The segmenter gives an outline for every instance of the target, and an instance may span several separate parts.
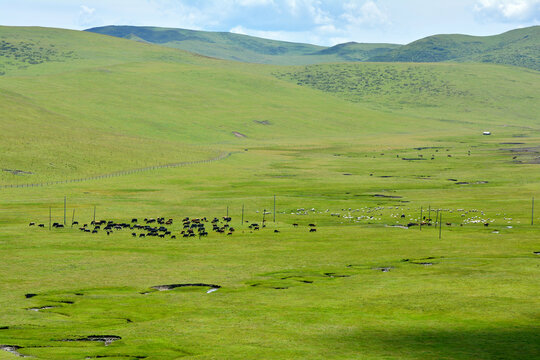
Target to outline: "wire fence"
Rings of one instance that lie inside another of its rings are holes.
[[[0,189],[13,188],[25,188],[40,187],[63,184],[83,182],[87,181],[124,176],[132,174],[167,168],[173,168],[208,163],[222,160],[228,157],[233,153],[227,152],[210,159],[191,161],[159,165],[127,170],[118,171],[110,173],[81,178],[44,182],[36,183],[14,184],[0,185]]]

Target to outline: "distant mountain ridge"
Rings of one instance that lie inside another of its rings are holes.
[[[501,64],[525,67],[540,71],[540,26],[512,30],[503,34],[483,37],[464,35],[435,35],[418,40],[406,45],[390,44],[375,44],[350,42],[329,47],[264,39],[245,35],[223,32],[212,32],[170,28],[123,26],[106,26],[85,30],[95,33],[161,45],[184,50],[211,57],[235,61],[284,65],[302,65],[335,62],[480,62]]]

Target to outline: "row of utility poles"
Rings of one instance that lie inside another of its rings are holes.
[[[431,222],[431,212],[436,210],[435,228],[439,227],[438,228],[439,232],[439,239],[441,239],[442,233],[442,215],[443,211],[440,209],[432,210],[430,204],[428,207],[428,222]],[[64,220],[63,222],[64,226],[67,226],[67,195],[64,198]],[[534,225],[534,214],[535,200],[532,196],[531,213],[531,226]],[[276,195],[273,195],[273,222],[276,223]],[[421,232],[422,231],[423,215],[423,208],[421,205],[420,210],[420,222],[419,226]],[[51,229],[52,219],[52,207],[49,207],[49,229]],[[243,225],[244,222],[245,205],[242,204],[241,217],[241,221]],[[71,225],[72,227],[75,220],[75,209],[73,210]],[[96,206],[94,206],[93,220],[95,223],[96,215]],[[263,211],[263,225],[266,221],[265,217],[266,213],[266,208]],[[229,217],[229,206],[227,206],[226,211],[226,216]]]

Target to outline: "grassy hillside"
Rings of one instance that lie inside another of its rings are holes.
[[[350,43],[337,45],[333,47],[326,47],[313,45],[272,40],[231,33],[198,31],[182,29],[151,27],[121,26],[106,26],[86,30],[86,31],[101,34],[180,49],[216,58],[245,62],[281,65],[294,65],[352,61],[365,61],[371,57],[383,55],[400,46],[392,44],[370,44]]]
[[[343,61],[358,62],[363,61],[367,61],[371,58],[377,56],[383,56],[396,49],[402,45],[390,44],[364,43],[348,42],[350,43],[339,44],[317,52],[313,55],[321,55],[334,56]]]
[[[83,68],[120,64],[131,62],[153,61],[171,63],[200,63],[204,61],[201,57],[187,52],[128,41],[105,37],[101,37],[90,33],[60,29],[32,27],[8,27],[0,26],[0,75],[41,75],[60,72],[66,72]]]
[[[532,27],[514,30],[499,35],[483,37],[460,35],[439,35],[427,37],[396,49],[386,54],[371,57],[368,61],[395,62],[441,62],[446,61],[469,62],[481,62],[511,65],[530,68],[536,70],[540,70],[540,26]]]
[[[12,44],[33,43],[36,57],[50,47],[74,54],[72,58],[51,59],[35,64],[6,57],[1,59],[4,69],[0,90],[2,113],[1,129],[6,135],[1,145],[3,153],[2,168],[22,172],[3,171],[0,176],[4,183],[70,178],[92,174],[214,156],[221,151],[240,148],[247,143],[271,143],[289,141],[309,142],[310,137],[319,137],[321,132],[328,138],[342,134],[345,128],[352,134],[380,133],[382,123],[399,125],[399,118],[375,113],[340,100],[326,101],[325,95],[281,81],[255,66],[248,67],[200,57],[182,51],[89,33],[35,28],[2,28],[2,39]]]
[[[178,50],[96,34],[37,28],[0,28],[4,40],[26,55],[0,58],[5,70],[0,79],[0,185],[64,179],[170,162],[209,159],[225,151],[233,154],[219,161],[62,184],[0,189],[0,360],[17,359],[17,354],[38,359],[354,359],[382,360],[387,359],[534,359],[540,351],[538,280],[540,273],[539,211],[532,212],[532,196],[540,198],[538,103],[538,71],[482,64],[351,64],[292,67],[257,65],[210,59]],[[209,236],[185,237],[184,218],[203,219]],[[174,219],[159,236],[151,236],[144,218]],[[93,219],[131,224],[107,229],[90,226]],[[215,216],[223,233],[215,232],[210,222]],[[48,228],[54,222],[67,225],[63,228]],[[480,135],[489,126],[494,135]],[[169,284],[186,285],[164,290]],[[224,215],[232,218],[225,228]],[[78,230],[85,223],[89,232]]]
[[[302,44],[271,40],[237,34],[221,32],[209,32],[179,29],[148,27],[120,26],[108,26],[85,30],[90,32],[147,42],[184,50],[216,58],[246,62],[276,64],[299,64],[320,62],[322,58],[329,58],[325,61],[336,61],[339,57],[307,56],[324,49],[324,47],[307,44]]]
[[[381,64],[375,63],[351,64],[314,65],[277,70],[273,74],[279,78],[286,79],[298,85],[314,88],[363,105],[375,109],[444,122],[455,122],[456,126],[462,126],[476,124],[490,127],[515,126],[523,126],[538,127],[537,116],[540,111],[537,95],[540,91],[540,72],[506,66],[471,64]]]
[[[165,28],[122,26],[108,26],[86,30],[92,32],[167,46],[217,58],[246,62],[286,65],[301,65],[336,62],[445,62],[449,61],[464,62],[478,62],[504,64],[540,70],[538,58],[540,57],[540,27],[538,26],[514,30],[498,35],[482,37],[463,35],[438,35],[425,38],[406,45],[346,43],[327,48],[318,46],[277,41],[229,33],[221,33]]]

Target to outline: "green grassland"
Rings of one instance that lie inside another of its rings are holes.
[[[210,159],[224,153],[232,154],[221,160],[59,185],[0,189],[0,346],[0,359],[17,359],[6,348],[37,359],[295,359],[532,359],[540,355],[540,287],[537,280],[540,273],[539,211],[531,224],[531,196],[539,196],[538,72],[506,66],[451,64],[347,64],[298,67],[251,65],[209,59],[177,50],[93,34],[48,29],[0,28],[0,40],[59,49],[59,59],[37,63],[0,57],[6,73],[0,77],[1,168],[24,170],[24,174],[2,171],[0,185],[34,183],[78,178],[155,165]],[[89,234],[70,226],[72,217],[81,224],[92,221],[95,209],[97,219],[125,222],[160,216],[175,219],[170,228],[177,238],[133,237],[130,229]],[[235,232],[183,239],[181,218],[221,217],[230,214]],[[207,286],[191,286],[156,292],[151,286],[196,283],[220,285],[216,292]],[[49,230],[49,210],[54,222],[64,223],[63,197],[67,197],[66,228]],[[262,222],[264,216],[267,226],[257,231],[247,225]],[[421,227],[406,224],[422,222],[422,216],[433,219]],[[86,340],[116,335],[110,342]],[[492,130],[492,136],[482,136],[482,130]],[[60,54],[73,52],[69,60]],[[312,222],[318,231],[308,232]]]

